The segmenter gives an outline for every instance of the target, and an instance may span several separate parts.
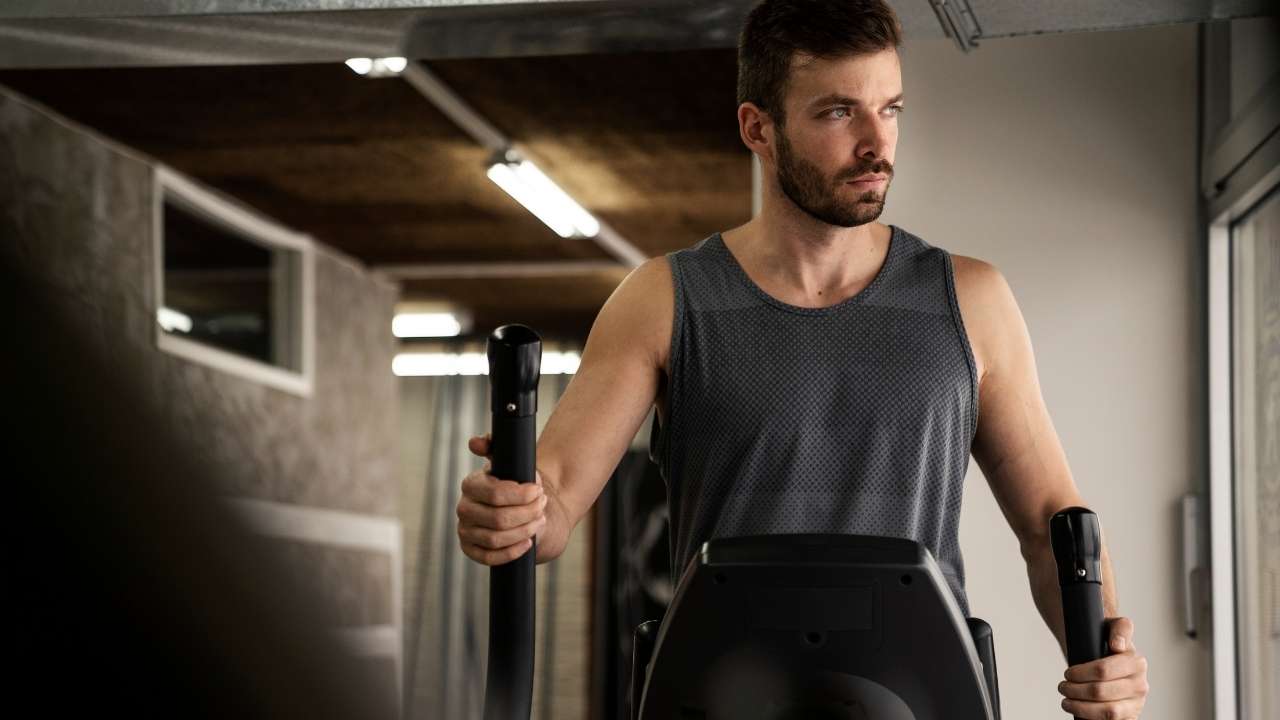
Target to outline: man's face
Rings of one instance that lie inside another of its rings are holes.
[[[892,164],[897,140],[897,115],[902,93],[901,72],[896,50],[887,50],[879,53],[831,60],[794,57],[785,103],[786,125],[777,129],[775,147],[776,172],[781,189],[796,206],[820,221],[833,226],[852,227],[870,223],[881,215],[893,172]],[[870,174],[886,175],[881,183],[852,184],[854,178]]]

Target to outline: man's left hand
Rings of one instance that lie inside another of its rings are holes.
[[[1109,618],[1109,646],[1113,654],[1090,662],[1072,666],[1066,670],[1065,680],[1059,684],[1058,691],[1065,697],[1061,707],[1068,713],[1083,720],[1136,720],[1145,704],[1149,689],[1147,681],[1147,660],[1133,645],[1134,624],[1127,617]]]

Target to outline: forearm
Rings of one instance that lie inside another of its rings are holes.
[[[542,483],[547,502],[544,512],[547,522],[543,530],[538,534],[535,563],[540,564],[556,559],[564,550],[579,518],[560,500],[556,478],[539,468],[539,472],[542,476]]]
[[[1065,632],[1061,600],[1061,591],[1058,581],[1056,564],[1048,534],[1024,545],[1023,554],[1026,562],[1033,600],[1044,622],[1057,641],[1065,659],[1066,653]],[[1110,618],[1119,616],[1114,578],[1108,553],[1104,544],[1102,551],[1102,569],[1103,579],[1102,588],[1104,617]]]

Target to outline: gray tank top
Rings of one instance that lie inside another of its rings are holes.
[[[963,485],[977,419],[977,371],[957,304],[950,254],[893,225],[887,258],[872,282],[858,294],[827,308],[801,308],[769,296],[750,279],[716,233],[689,248],[667,254],[674,280],[675,302],[664,425],[655,421],[649,451],[667,485],[671,526],[671,567],[676,580],[704,541],[714,537],[787,533],[851,533],[909,538],[929,547],[965,616],[964,568],[957,537]]]

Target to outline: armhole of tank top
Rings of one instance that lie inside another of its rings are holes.
[[[947,286],[948,302],[953,323],[963,350],[968,368],[970,381],[969,444],[971,448],[976,432],[979,408],[978,403],[978,381],[976,367],[976,362],[959,307],[954,275],[954,269],[951,254],[942,248],[937,248],[942,252]]]
[[[677,394],[675,391],[677,367],[682,358],[679,353],[684,324],[685,299],[679,251],[666,254],[672,278],[673,292],[673,308],[672,329],[668,352],[665,405],[666,409],[665,423],[660,421],[659,446],[659,455],[663,477],[669,477],[669,455],[670,435],[675,423]]]

